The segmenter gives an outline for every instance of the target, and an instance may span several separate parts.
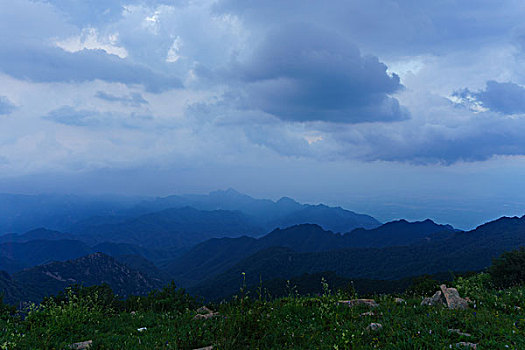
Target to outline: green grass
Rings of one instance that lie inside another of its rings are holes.
[[[348,296],[327,293],[321,296],[293,296],[271,300],[260,297],[237,297],[227,302],[209,306],[220,315],[208,320],[194,320],[198,304],[176,293],[163,295],[163,308],[155,308],[150,299],[143,308],[139,302],[106,305],[88,297],[71,296],[65,300],[48,302],[39,307],[33,307],[26,316],[4,314],[0,319],[0,349],[65,349],[67,344],[93,339],[93,349],[191,349],[212,345],[216,349],[448,349],[461,341],[476,343],[479,349],[525,349],[525,286],[502,290],[486,289],[485,274],[480,274],[467,279],[459,279],[455,283],[462,296],[468,296],[473,302],[468,310],[450,310],[446,308],[420,306],[421,297],[407,297],[406,304],[395,304],[393,296],[378,296],[379,307],[372,309],[376,316],[360,316],[371,309],[365,306],[350,308],[336,302]],[[372,322],[382,323],[383,328],[376,332],[367,332],[366,327]],[[165,307],[170,295],[185,300],[176,302],[177,308]],[[449,332],[448,329],[458,329],[473,336],[467,337]],[[148,328],[141,332],[137,330],[143,327]]]

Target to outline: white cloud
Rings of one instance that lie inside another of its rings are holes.
[[[56,41],[55,45],[68,52],[77,52],[85,49],[92,50],[102,50],[109,54],[115,55],[123,59],[128,56],[128,52],[124,47],[118,46],[118,33],[114,33],[110,34],[105,37],[100,36],[98,32],[95,28],[84,28],[80,35],[67,38],[67,39]]]
[[[181,57],[180,55],[180,51],[183,45],[182,39],[178,36],[177,36],[173,42],[167,53],[166,62],[173,63],[177,62]]]

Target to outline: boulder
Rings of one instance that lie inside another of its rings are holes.
[[[218,312],[214,312],[205,306],[202,307],[196,310],[197,314],[197,315],[194,316],[194,319],[209,319],[218,316],[219,314]]]
[[[420,305],[424,305],[431,306],[441,305],[445,304],[445,299],[444,299],[441,291],[438,291],[431,297],[424,298]]]
[[[465,299],[461,298],[456,288],[447,288],[444,284],[440,286],[441,292],[442,292],[444,297],[445,297],[446,303],[449,309],[465,309],[468,307],[468,303]]]
[[[205,320],[213,318],[218,316],[220,314],[216,313],[212,313],[208,314],[199,314],[195,315],[194,319],[203,319]]]
[[[203,314],[203,313],[205,314],[212,313],[214,312],[205,306],[203,306],[199,308],[195,311],[198,313]]]
[[[371,299],[354,299],[345,301],[343,300],[339,301],[340,304],[345,304],[349,306],[347,307],[353,307],[359,305],[366,305],[371,307],[375,307],[379,306],[377,302],[375,300]]]
[[[68,345],[68,348],[71,349],[77,350],[88,349],[90,348],[93,342],[91,341],[93,340],[89,340],[87,341],[75,343]]]
[[[384,327],[381,324],[377,323],[369,323],[371,324],[366,327],[367,331],[373,331],[375,332],[380,330]]]
[[[459,335],[467,337],[471,337],[471,334],[462,332],[458,329],[448,329],[448,332],[453,333],[455,333]]]
[[[477,349],[477,344],[466,342],[460,342],[455,344],[456,346],[456,348],[462,348]]]

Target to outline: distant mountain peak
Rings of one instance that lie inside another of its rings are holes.
[[[298,231],[309,230],[314,230],[326,232],[330,232],[328,231],[323,229],[320,225],[316,224],[306,223],[302,223],[304,224],[298,224],[294,225],[284,228],[277,228],[266,235],[269,236],[277,233],[281,234],[282,233]]]
[[[251,197],[247,195],[239,192],[236,190],[232,188],[228,188],[225,190],[219,190],[213,191],[209,193],[209,196],[219,196],[238,197]]]
[[[525,222],[525,215],[521,216],[523,217],[513,216],[514,217],[503,216],[495,220],[487,222],[479,226],[475,229],[479,229],[487,227],[491,227],[495,225],[502,225],[516,223]]]
[[[276,203],[281,204],[289,203],[293,204],[297,204],[298,202],[291,198],[286,196],[284,196],[279,199]]]
[[[445,226],[439,224],[428,218],[427,219],[420,221],[409,221],[405,219],[400,219],[385,223],[385,225],[389,226],[396,225],[412,225],[410,226],[418,225],[422,225],[422,224],[426,225]]]

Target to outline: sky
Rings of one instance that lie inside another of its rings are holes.
[[[51,193],[151,195],[160,196],[179,193],[202,193],[231,187],[256,197],[277,199],[285,195],[307,203],[322,202],[373,215],[381,220],[430,218],[466,229],[503,215],[525,215],[525,24],[525,2],[516,0],[435,0],[285,0],[91,0],[0,0],[0,191],[15,193]]]

